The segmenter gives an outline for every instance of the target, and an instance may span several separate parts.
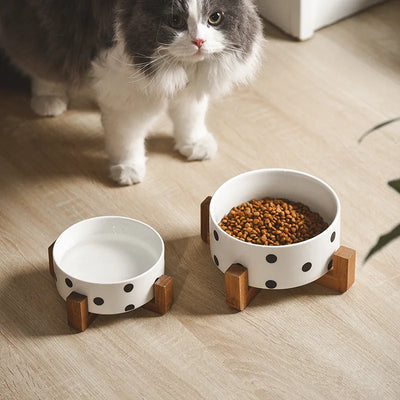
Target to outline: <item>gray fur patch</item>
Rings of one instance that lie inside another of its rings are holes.
[[[23,71],[28,74],[55,81],[79,82],[87,72],[94,57],[103,49],[112,43],[114,32],[113,25],[115,0],[66,0],[62,1],[54,0],[0,0],[0,22],[2,29],[1,45],[13,62]]]
[[[251,1],[243,0],[203,0],[202,14],[207,18],[213,13],[217,11],[222,12],[224,17],[221,24],[214,28],[223,31],[225,37],[227,41],[227,47],[231,49],[236,49],[238,56],[245,58],[251,50],[254,41],[261,28],[261,22]]]

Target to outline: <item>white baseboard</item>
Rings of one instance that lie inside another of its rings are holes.
[[[257,0],[257,4],[260,14],[265,18],[280,28],[285,32],[301,40],[305,40],[311,38],[316,30],[349,16],[373,5],[383,2],[387,0]]]

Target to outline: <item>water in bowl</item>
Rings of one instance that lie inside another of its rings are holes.
[[[96,283],[110,283],[117,282],[133,278],[143,273],[154,265],[157,260],[156,252],[145,242],[139,238],[121,234],[109,233],[104,234],[98,234],[80,242],[67,251],[61,259],[61,263],[63,270],[71,276],[84,281]]]

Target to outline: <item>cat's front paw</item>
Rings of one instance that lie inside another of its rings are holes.
[[[53,116],[57,116],[63,113],[67,108],[68,99],[66,97],[62,97],[49,95],[41,95],[32,97],[31,102],[31,107],[35,113],[39,115],[48,117]]]
[[[137,164],[124,164],[120,163],[122,164],[111,165],[110,170],[110,175],[113,180],[120,185],[125,186],[135,184],[140,182],[144,179],[146,170],[145,164],[141,165]]]
[[[217,143],[211,133],[206,133],[208,134],[193,142],[185,143],[176,143],[175,149],[179,151],[182,155],[186,157],[188,161],[200,160],[209,159],[214,157],[217,151],[218,147]]]

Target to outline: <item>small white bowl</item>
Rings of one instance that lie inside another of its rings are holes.
[[[164,244],[160,235],[150,226],[140,221],[124,217],[114,216],[103,216],[84,220],[73,225],[63,232],[55,242],[53,250],[53,259],[57,290],[65,300],[73,290],[88,297],[88,311],[97,314],[115,314],[130,311],[143,305],[151,300],[154,296],[153,284],[164,272]]]
[[[214,262],[223,273],[234,263],[239,263],[248,269],[248,276],[249,286],[266,289],[282,289],[302,286],[319,278],[327,272],[332,266],[333,253],[340,247],[340,203],[338,197],[331,187],[321,180],[306,173],[287,169],[262,169],[241,174],[229,180],[219,187],[211,199],[209,211],[209,227],[211,256]],[[283,198],[302,203],[306,205],[314,212],[318,212],[328,224],[328,228],[313,238],[295,244],[276,246],[257,245],[239,240],[223,231],[218,224],[222,219],[232,208],[252,199],[261,199],[267,196],[273,198]]]

